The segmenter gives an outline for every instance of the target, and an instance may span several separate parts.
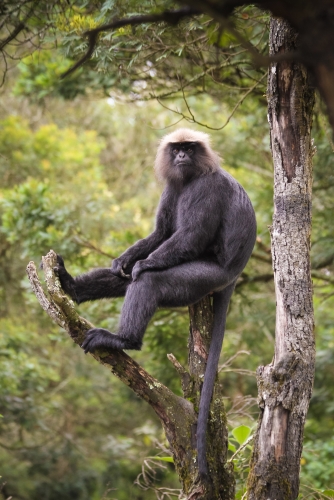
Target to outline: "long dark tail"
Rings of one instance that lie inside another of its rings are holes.
[[[212,336],[207,363],[200,401],[197,428],[197,441],[198,463],[199,473],[202,478],[208,475],[206,455],[206,433],[209,411],[218,365],[219,359],[224,337],[226,319],[229,302],[235,286],[234,282],[221,291],[214,293],[213,298],[214,320]]]

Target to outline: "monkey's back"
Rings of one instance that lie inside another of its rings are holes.
[[[222,210],[224,214],[222,223],[219,232],[219,249],[217,253],[217,258],[220,263],[230,269],[237,270],[239,274],[247,263],[252,252],[255,243],[257,230],[255,213],[249,197],[243,187],[227,172],[221,169],[219,175],[221,180],[222,192],[228,187],[229,198],[223,204]]]
[[[201,257],[214,259],[221,265],[230,269],[239,274],[247,263],[253,249],[256,237],[256,222],[254,210],[247,194],[242,186],[227,172],[220,168],[214,172],[194,179],[183,187],[176,200],[176,219],[174,223],[175,230],[187,226],[186,220],[193,219],[199,221],[197,228],[198,236],[210,242],[202,253]],[[203,211],[209,215],[203,225]]]

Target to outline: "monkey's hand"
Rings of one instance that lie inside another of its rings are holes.
[[[128,279],[130,279],[131,275],[126,273],[125,270],[127,266],[127,263],[122,260],[123,259],[117,258],[113,260],[111,270],[112,274],[116,275],[116,276]]]
[[[132,271],[132,280],[135,281],[137,280],[141,273],[152,268],[152,264],[151,266],[149,262],[146,258],[146,260],[141,260],[137,261]]]
[[[66,294],[70,296],[75,302],[79,303],[78,300],[75,287],[75,281],[73,277],[68,273],[65,267],[63,258],[57,254],[57,264],[54,270],[60,281],[62,288]]]

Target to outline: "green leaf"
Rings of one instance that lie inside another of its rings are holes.
[[[232,434],[238,443],[240,445],[241,445],[247,440],[251,433],[251,428],[247,426],[242,425],[232,430]]]
[[[233,445],[230,441],[228,444],[228,450],[232,451],[234,453],[236,452],[236,448],[235,445]]]
[[[334,498],[334,490],[332,489],[325,489],[327,490],[322,491],[322,493],[330,498]]]
[[[147,457],[155,460],[158,460],[167,462],[174,463],[174,462],[173,458],[168,456],[164,457],[160,457],[154,456],[156,457]]]

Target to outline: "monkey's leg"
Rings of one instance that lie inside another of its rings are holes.
[[[78,304],[88,301],[98,300],[104,298],[110,298],[121,297],[125,295],[126,290],[130,283],[130,280],[125,278],[120,278],[112,274],[110,268],[99,268],[74,278],[74,285]]]
[[[159,272],[159,294],[158,307],[171,307],[186,306],[196,303],[210,293],[224,288],[234,281],[236,276],[233,272],[228,272],[217,263],[210,261],[192,261]]]
[[[208,261],[194,261],[163,270],[143,272],[136,281],[131,284],[128,288],[123,306],[119,325],[118,336],[120,340],[127,344],[128,348],[139,349],[142,344],[142,340],[148,324],[157,307],[177,307],[193,304],[214,290],[227,286],[228,282],[227,273],[218,264]]]
[[[229,284],[229,279],[227,274],[218,264],[204,261],[196,261],[160,271],[153,271],[143,272],[136,281],[129,285],[123,306],[117,335],[112,334],[108,331],[103,329],[90,329],[82,346],[86,352],[92,352],[98,348],[133,349],[140,349],[147,325],[158,306],[167,307],[173,307],[189,305],[196,302],[214,290],[225,287]]]
[[[117,335],[100,328],[92,329],[87,332],[85,340],[82,345],[85,352],[93,352],[97,349],[132,349],[141,350],[142,340],[148,323],[157,308],[157,290],[155,289],[153,276],[155,272],[148,272],[142,274],[139,279],[128,286],[121,314],[119,326]]]
[[[110,268],[99,268],[74,278],[69,274],[65,267],[64,262],[61,256],[57,255],[57,266],[55,267],[55,271],[59,277],[63,290],[75,301],[79,304],[83,302],[107,298],[120,297],[125,295],[127,287],[130,283],[130,279],[121,278],[112,274]]]

